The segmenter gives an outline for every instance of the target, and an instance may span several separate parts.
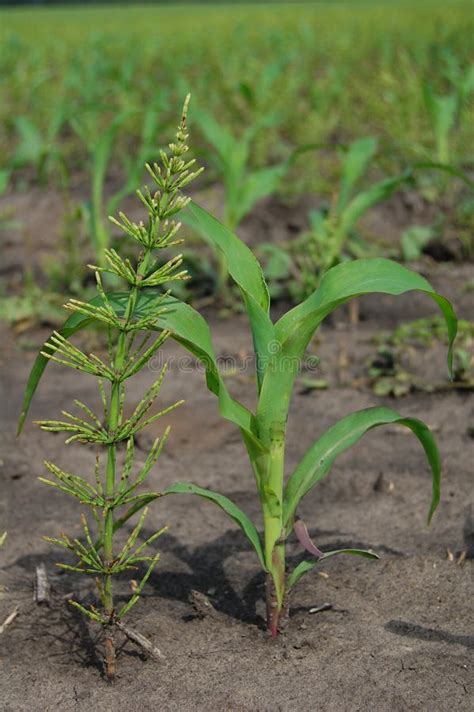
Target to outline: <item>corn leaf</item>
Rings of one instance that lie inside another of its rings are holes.
[[[345,554],[364,557],[374,560],[379,559],[379,556],[372,551],[352,548],[346,548],[348,549],[343,549],[325,552],[322,557],[303,561],[289,574],[287,581],[287,593],[291,590],[304,574],[307,573],[316,567],[320,562],[339,554]]]
[[[276,342],[280,344],[278,352],[274,354],[267,366],[262,385],[257,416],[261,422],[266,422],[268,427],[273,423],[282,425],[286,422],[290,398],[295,377],[308,344],[324,318],[342,304],[353,298],[364,294],[379,293],[398,295],[412,291],[420,291],[431,297],[438,305],[442,312],[446,322],[449,340],[448,355],[448,368],[452,372],[452,347],[457,331],[457,320],[450,302],[436,292],[425,278],[390,260],[382,259],[362,259],[339,264],[328,271],[323,277],[318,288],[302,303],[285,314],[275,325]]]
[[[253,523],[247,515],[229,499],[223,495],[201,487],[192,483],[179,482],[168,487],[163,491],[162,495],[175,494],[195,494],[211,501],[218,505],[224,511],[237,523],[253,546],[256,552],[263,569],[266,570],[262,545],[259,535]]]
[[[269,305],[269,298],[268,289],[264,279],[262,268],[250,249],[233,233],[209,213],[192,201],[186,209],[187,215],[180,213],[180,218],[185,219],[187,224],[191,225],[201,233],[205,233],[211,242],[224,253],[228,263],[229,274],[244,293],[250,295],[263,310],[268,313]]]
[[[260,386],[270,355],[267,348],[274,340],[274,329],[268,313],[270,301],[268,290],[260,264],[251,251],[238,237],[206,211],[195,203],[191,202],[186,210],[180,217],[199,232],[210,242],[224,254],[230,275],[240,289],[249,318],[255,351],[258,382]]]
[[[354,186],[365,171],[374,155],[377,147],[377,140],[372,137],[366,137],[355,141],[351,144],[342,162],[342,175],[341,186],[338,198],[337,207],[338,212],[342,212],[347,204]]]
[[[392,178],[386,179],[376,183],[366,190],[359,193],[347,204],[342,212],[341,219],[340,230],[345,234],[351,230],[362,216],[366,212],[375,205],[388,199],[401,184],[405,182],[411,176],[411,172],[408,172]]]
[[[300,501],[311,489],[329,473],[336,457],[351,447],[362,438],[362,436],[374,427],[390,424],[398,424],[409,428],[419,440],[424,449],[432,471],[432,499],[428,519],[429,523],[439,502],[440,496],[441,464],[438,449],[433,436],[428,427],[420,420],[413,418],[405,418],[393,409],[385,407],[371,407],[351,414],[343,418],[325,432],[309,449],[295,469],[287,483],[284,495],[284,522],[287,532],[291,530],[293,519]]]

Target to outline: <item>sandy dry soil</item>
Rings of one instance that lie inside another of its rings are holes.
[[[94,451],[86,446],[64,445],[62,437],[41,433],[31,422],[37,417],[54,417],[78,395],[92,406],[97,402],[94,380],[51,366],[40,386],[25,433],[18,442],[13,435],[24,386],[34,355],[7,327],[2,327],[0,425],[1,528],[9,532],[1,557],[0,622],[18,605],[20,614],[1,636],[0,708],[5,712],[25,710],[128,711],[336,712],[474,709],[474,616],[472,606],[474,544],[473,477],[473,394],[450,391],[434,394],[412,394],[396,402],[385,401],[405,414],[421,417],[436,431],[444,463],[443,500],[430,529],[424,526],[430,498],[430,478],[419,442],[395,427],[376,430],[338,460],[331,475],[302,502],[301,513],[322,550],[343,546],[371,548],[381,555],[379,563],[343,557],[327,562],[318,574],[309,575],[295,591],[289,627],[276,641],[269,638],[263,628],[263,582],[256,559],[239,530],[214,506],[197,498],[173,496],[154,505],[148,523],[150,532],[167,522],[171,530],[157,542],[162,558],[129,622],[152,639],[168,657],[164,664],[148,660],[127,641],[120,647],[118,682],[110,688],[102,679],[101,644],[96,631],[66,603],[71,592],[81,601],[93,600],[94,585],[72,574],[59,574],[54,564],[61,555],[41,538],[64,531],[79,534],[79,513],[75,503],[38,482],[44,457],[84,475],[93,471]],[[179,371],[180,348],[170,342],[165,349],[173,364],[163,392],[162,403],[185,397],[187,403],[169,418],[173,433],[150,482],[155,490],[177,480],[188,479],[231,496],[252,517],[259,518],[253,480],[238,433],[232,425],[219,419],[215,398],[206,391],[202,373]],[[312,346],[321,358],[320,376],[332,384],[328,390],[308,393],[297,387],[289,422],[288,471],[316,436],[347,412],[380,402],[362,381],[374,334],[407,319],[435,312],[426,298],[395,299],[364,299],[360,326],[352,331],[342,311]],[[473,277],[472,267],[430,266],[431,282],[454,301],[461,314],[473,318],[474,297],[462,287]],[[216,353],[242,358],[251,346],[244,317],[238,316],[231,322],[212,317]],[[442,348],[438,347],[415,357],[415,368],[428,379],[441,380],[445,373]],[[35,566],[44,561],[53,587],[51,607],[38,606],[32,599]],[[229,376],[229,388],[247,404],[253,403],[254,387],[252,372]],[[201,619],[189,599],[192,589],[208,596],[215,610]],[[156,374],[148,370],[131,381],[130,398],[137,399]],[[138,441],[142,460],[154,434],[161,433],[165,424],[159,423]],[[48,332],[29,332],[27,342],[39,345]],[[119,600],[131,591],[126,577],[119,586]],[[290,544],[290,559],[298,560],[298,546]],[[310,609],[328,603],[330,609],[310,614]],[[341,351],[348,360],[341,375]]]

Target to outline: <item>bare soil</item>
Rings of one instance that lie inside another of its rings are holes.
[[[0,623],[19,605],[19,617],[0,635],[0,709],[4,712],[46,710],[263,712],[461,710],[473,710],[474,616],[472,606],[474,543],[473,476],[474,400],[472,394],[449,390],[433,394],[415,393],[396,401],[377,399],[366,385],[366,362],[374,352],[373,336],[408,319],[435,313],[434,304],[422,297],[362,299],[360,326],[351,329],[342,310],[311,346],[322,359],[317,377],[328,380],[328,390],[307,392],[302,385],[296,389],[289,422],[287,467],[289,472],[314,438],[349,411],[385,401],[405,414],[423,418],[436,432],[444,463],[443,500],[430,529],[425,526],[430,497],[430,477],[419,442],[397,427],[375,430],[336,462],[332,474],[304,499],[300,512],[322,550],[345,546],[372,548],[382,557],[377,563],[348,557],[331,560],[301,582],[294,595],[290,623],[278,639],[270,639],[264,629],[264,582],[255,556],[241,533],[217,507],[198,498],[172,496],[152,506],[147,526],[150,533],[167,523],[170,531],[156,542],[162,557],[128,623],[160,647],[167,659],[163,664],[145,658],[131,643],[120,640],[117,683],[110,687],[103,681],[102,646],[97,630],[72,609],[67,600],[70,595],[83,602],[94,601],[94,584],[73,574],[59,572],[54,563],[65,558],[41,537],[62,532],[80,535],[79,512],[75,502],[38,482],[45,458],[85,476],[93,470],[94,450],[84,446],[64,445],[62,437],[43,433],[31,422],[38,417],[55,417],[78,396],[91,405],[98,403],[94,379],[50,365],[40,386],[23,436],[17,441],[14,434],[24,386],[36,351],[49,332],[39,328],[19,336],[5,326],[1,326],[0,477],[0,530],[9,532],[0,556]],[[215,397],[207,392],[202,374],[196,368],[184,373],[180,347],[169,342],[165,349],[172,365],[161,397],[164,404],[183,397],[187,403],[168,418],[173,432],[149,484],[155,490],[184,478],[223,492],[258,521],[258,508],[252,475],[236,428],[219,418]],[[464,289],[474,275],[472,266],[423,264],[419,266],[441,292],[452,298],[461,316],[473,318],[474,294]],[[225,321],[211,315],[216,352],[242,361],[251,348],[244,316]],[[413,369],[429,381],[445,378],[444,349],[439,345],[413,356]],[[39,562],[44,562],[53,588],[50,607],[33,603],[34,571]],[[251,370],[228,375],[229,388],[245,403],[252,405],[255,385]],[[149,370],[131,380],[130,399],[137,399],[156,374]],[[139,439],[139,460],[165,424],[159,423]],[[190,592],[207,595],[214,609],[202,618]],[[131,581],[126,578],[118,586],[118,601],[131,592]],[[294,541],[288,549],[292,563],[301,555]],[[12,243],[9,258],[8,275],[16,266]],[[326,611],[309,613],[324,604],[331,604]],[[44,229],[49,214],[45,207],[41,223]]]

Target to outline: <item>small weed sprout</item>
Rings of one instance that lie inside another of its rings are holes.
[[[159,457],[168,436],[169,428],[154,442],[143,466],[134,475],[134,438],[138,432],[180,405],[181,400],[152,415],[150,411],[159,394],[166,371],[165,367],[127,419],[124,413],[127,380],[144,368],[169,336],[169,331],[163,330],[157,335],[153,329],[158,313],[164,313],[168,294],[162,290],[165,283],[186,278],[186,272],[181,270],[182,256],[178,255],[161,264],[154,252],[179,244],[177,234],[181,225],[173,217],[189,203],[180,191],[202,171],[193,169],[195,160],[187,160],[187,131],[186,126],[187,98],[175,142],[170,144],[170,153],[160,151],[160,162],[146,167],[157,188],[152,192],[146,187],[137,194],[148,211],[148,223],[134,223],[123,213],[111,221],[141,247],[135,265],[112,249],[105,249],[106,267],[95,267],[98,296],[89,303],[72,299],[64,306],[73,312],[72,321],[96,322],[106,327],[108,335],[108,359],[103,359],[94,354],[87,354],[69,341],[67,330],[54,332],[43,348],[42,357],[96,377],[103,410],[99,415],[83,402],[76,400],[77,414],[63,411],[64,420],[41,420],[38,425],[46,431],[67,433],[66,443],[77,442],[100,446],[106,450],[105,474],[97,454],[94,485],[83,477],[63,470],[51,462],[45,462],[50,477],[40,477],[41,481],[73,497],[90,509],[97,531],[94,535],[86,517],[82,515],[83,539],[72,538],[65,534],[48,540],[72,553],[76,560],[73,564],[58,564],[62,569],[95,576],[102,608],[86,607],[76,601],[69,602],[90,619],[104,627],[106,677],[111,682],[115,675],[114,627],[123,628],[122,620],[136,602],[158,559],[158,554],[147,555],[145,551],[164,532],[163,528],[141,543],[140,538],[147,513],[147,505],[157,494],[139,490]],[[113,578],[123,572],[137,569],[143,563],[146,570],[133,595],[119,608],[114,601]],[[111,274],[127,283],[128,291],[120,293],[120,314],[115,311],[104,290],[103,274]],[[157,310],[154,314],[136,315],[137,300],[150,289],[154,293]],[[116,548],[115,535],[125,521],[139,511],[139,519],[121,549]],[[126,442],[125,461],[120,474],[117,465],[117,446]]]

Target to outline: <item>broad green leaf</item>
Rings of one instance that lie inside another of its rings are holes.
[[[419,225],[415,225],[408,228],[401,234],[401,242],[402,256],[404,261],[413,261],[419,259],[425,246],[426,246],[433,237],[434,232],[432,227]]]
[[[269,356],[268,347],[274,340],[274,328],[268,314],[270,300],[268,290],[261,266],[249,248],[238,237],[206,211],[192,201],[185,212],[180,217],[200,233],[205,235],[207,240],[222,252],[226,260],[229,273],[241,291],[249,318],[257,363],[257,374],[259,385],[261,384]]]
[[[329,473],[336,457],[351,447],[361,439],[363,435],[373,428],[381,425],[394,424],[402,425],[410,429],[421,442],[432,470],[432,499],[428,518],[429,522],[439,502],[440,496],[441,463],[437,446],[433,436],[428,427],[420,420],[413,418],[405,418],[393,409],[385,407],[371,407],[351,414],[343,418],[323,434],[310,448],[297,466],[287,483],[284,495],[284,523],[288,532],[292,527],[293,519],[300,501],[311,489]]]
[[[342,212],[340,226],[341,231],[346,234],[352,229],[365,212],[375,205],[388,199],[401,184],[407,181],[411,174],[409,171],[401,175],[381,181],[373,185],[365,191],[361,192],[348,203]]]
[[[364,557],[374,560],[379,559],[379,556],[370,550],[365,550],[349,548],[325,552],[322,557],[309,560],[305,560],[295,567],[288,577],[286,586],[287,594],[301,578],[305,574],[315,568],[320,562],[339,554],[345,554]]]
[[[342,161],[342,177],[337,206],[338,213],[342,212],[347,204],[354,186],[365,171],[373,157],[377,147],[377,140],[371,136],[354,141],[350,146]]]
[[[21,167],[29,163],[36,164],[40,159],[45,148],[44,140],[38,128],[28,116],[20,116],[15,119],[14,123],[20,139],[13,158],[13,165],[16,167]]]
[[[263,550],[260,538],[255,526],[248,516],[228,498],[223,495],[201,487],[192,483],[176,483],[166,488],[162,493],[163,495],[174,494],[194,494],[207,499],[215,503],[222,509],[237,523],[253,546],[256,552],[263,569],[266,570]]]
[[[364,259],[351,261],[339,264],[325,273],[318,288],[305,301],[285,314],[275,325],[276,342],[281,347],[269,362],[263,380],[257,414],[258,421],[268,430],[272,423],[285,424],[294,380],[308,344],[324,318],[342,304],[353,298],[364,294],[379,293],[398,295],[412,291],[421,291],[431,297],[438,305],[442,312],[446,322],[449,340],[448,355],[448,367],[452,372],[452,347],[457,331],[457,320],[450,302],[436,292],[425,278],[391,260],[381,259]]]
[[[269,308],[269,297],[261,266],[251,250],[233,233],[209,213],[194,202],[190,202],[185,213],[180,214],[180,218],[199,232],[204,233],[215,246],[222,251],[228,263],[229,274],[243,292],[251,296],[256,303],[267,313]]]
[[[474,181],[470,179],[466,172],[461,169],[457,168],[452,165],[435,161],[425,161],[417,163],[412,166],[412,171],[419,170],[423,171],[428,170],[439,170],[459,179],[465,183],[473,192],[474,190]]]
[[[235,215],[237,224],[248,214],[253,206],[258,200],[274,193],[282,178],[288,169],[288,163],[286,162],[275,166],[269,167],[252,172],[245,178],[241,189],[239,192],[239,198],[238,213]]]

